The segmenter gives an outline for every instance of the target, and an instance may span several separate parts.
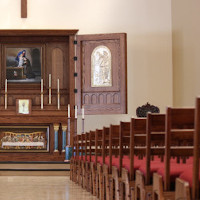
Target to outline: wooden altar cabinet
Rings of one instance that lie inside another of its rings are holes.
[[[0,82],[1,86],[0,91],[0,127],[27,126],[36,127],[41,126],[45,126],[49,127],[49,148],[47,152],[18,152],[17,150],[13,152],[5,151],[0,151],[0,161],[63,161],[65,157],[65,154],[62,148],[62,134],[63,130],[67,132],[66,128],[68,123],[67,118],[67,108],[69,103],[71,112],[70,129],[71,140],[74,133],[74,115],[75,95],[74,90],[75,86],[74,75],[74,57],[75,53],[74,46],[74,37],[78,30],[0,30],[0,72],[1,70]],[[18,102],[23,99],[29,101],[30,105],[28,113],[23,114],[19,112],[19,107]],[[26,58],[26,66],[20,64],[20,62],[22,51],[25,51],[23,58],[23,62]],[[58,136],[58,141],[57,148],[55,151],[55,131]],[[22,77],[18,74],[19,68],[24,68]],[[51,89],[51,102],[49,98],[49,92]],[[49,86],[49,80],[51,75],[51,86]],[[68,139],[67,134],[65,134],[66,140]],[[69,145],[73,141],[68,141]],[[29,59],[29,66],[27,63]]]

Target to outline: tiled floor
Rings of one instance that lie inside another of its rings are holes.
[[[69,200],[96,200],[97,198],[93,196],[89,193],[84,190],[79,186],[71,181],[70,182],[69,176],[0,176],[0,200]]]

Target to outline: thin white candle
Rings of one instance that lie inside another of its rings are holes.
[[[68,104],[68,118],[70,118],[70,104]]]
[[[7,93],[7,79],[5,79],[5,93]]]
[[[84,119],[84,106],[82,106],[82,119]]]
[[[77,105],[75,105],[75,119],[77,119]]]
[[[43,93],[43,79],[41,79],[41,93]]]

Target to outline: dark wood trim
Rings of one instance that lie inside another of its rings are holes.
[[[29,29],[23,30],[9,29],[3,29],[1,30],[0,31],[0,37],[5,36],[5,37],[10,36],[40,36],[38,37],[45,36],[64,36],[75,35],[78,31],[78,29],[72,29],[68,30],[62,29],[64,30],[58,29],[60,30],[46,29],[33,29],[27,30]]]

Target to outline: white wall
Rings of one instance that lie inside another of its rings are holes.
[[[198,21],[200,18],[200,0],[194,0],[190,1],[186,0],[177,0],[172,2],[172,15],[173,49],[173,54],[174,78],[173,76],[174,82],[174,105],[178,107],[187,107],[195,105],[195,99],[200,93],[200,32],[200,27]]]
[[[86,125],[86,130],[98,128],[109,125],[111,123],[117,123],[121,120],[130,120],[131,116],[135,115],[136,108],[148,102],[160,107],[162,112],[165,112],[166,105],[172,105],[172,45],[171,22],[171,0],[124,0],[75,0],[71,1],[65,0],[28,0],[28,19],[20,19],[20,0],[0,0],[0,29],[80,29],[79,34],[127,32],[128,72],[128,115],[118,115],[92,116],[87,116],[85,121]],[[80,121],[79,123],[79,131],[80,129]]]

